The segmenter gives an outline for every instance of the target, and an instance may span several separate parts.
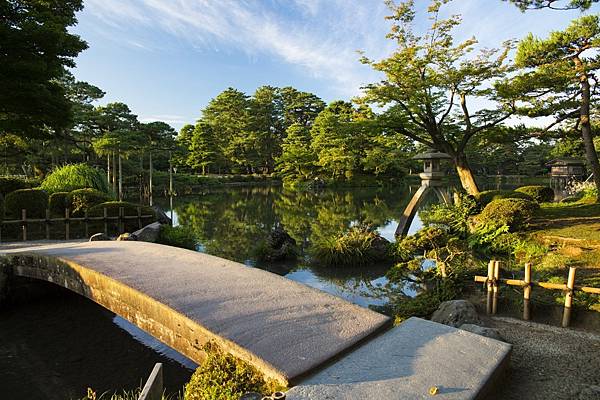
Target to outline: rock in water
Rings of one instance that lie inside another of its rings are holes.
[[[490,328],[477,325],[473,324],[464,324],[459,327],[459,329],[463,330],[483,336],[487,337],[501,341],[505,341],[504,340],[497,329]]]
[[[154,243],[158,240],[160,233],[161,225],[158,221],[148,225],[132,233],[131,236],[135,237],[136,240],[141,241]]]
[[[432,314],[431,321],[455,327],[457,328],[464,324],[484,325],[482,320],[479,317],[473,304],[465,300],[452,300],[441,303],[438,309]]]
[[[264,252],[262,256],[265,260],[272,261],[279,261],[296,255],[296,241],[281,227],[279,226],[272,230],[266,240]]]
[[[107,241],[111,240],[110,237],[109,237],[103,233],[95,233],[97,234],[93,234],[89,239],[89,241]]]

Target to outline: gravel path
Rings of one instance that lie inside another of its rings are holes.
[[[503,317],[495,317],[489,320],[489,325],[499,330],[503,338],[514,346],[509,372],[494,400],[514,399],[541,400],[553,399],[586,400],[600,400],[600,335],[581,331],[566,329]]]

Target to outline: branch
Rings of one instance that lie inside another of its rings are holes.
[[[454,104],[454,100],[455,94],[456,93],[455,88],[453,88],[451,94],[450,103],[446,111],[442,116],[439,121],[438,124],[440,126],[442,125],[445,119],[450,113]]]

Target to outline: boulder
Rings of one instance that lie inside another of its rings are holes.
[[[464,324],[484,325],[483,322],[478,315],[476,310],[473,304],[465,300],[452,300],[441,303],[438,309],[432,314],[431,321],[455,327],[457,328]]]
[[[268,261],[280,261],[295,256],[297,252],[296,249],[296,241],[281,227],[279,226],[272,230],[266,240],[265,247],[262,257]]]
[[[388,258],[390,242],[386,239],[377,234],[371,243],[371,251],[373,255],[376,259],[384,260]]]
[[[111,240],[111,238],[103,233],[95,233],[97,234],[93,234],[89,239],[89,241],[107,241]]]
[[[578,395],[579,396],[574,398],[577,400],[581,400],[600,399],[600,386],[594,385],[590,385],[588,386],[584,386],[580,391]]]
[[[487,337],[501,341],[505,341],[504,340],[497,329],[490,328],[477,325],[473,324],[464,324],[459,327],[459,329],[463,330],[483,336]]]
[[[161,226],[160,222],[155,222],[148,225],[132,233],[131,236],[135,237],[135,239],[139,241],[150,242],[155,243],[158,239],[160,234]]]
[[[136,237],[128,233],[122,233],[124,234],[119,235],[116,240],[119,241],[136,241]]]
[[[151,207],[154,211],[156,216],[157,221],[161,224],[171,224],[171,220],[167,215],[162,209],[162,208],[157,205],[155,205]]]

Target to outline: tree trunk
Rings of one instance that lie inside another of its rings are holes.
[[[454,163],[463,188],[471,195],[476,195],[480,192],[475,180],[471,169],[467,161],[466,156],[462,153],[458,153],[454,158]]]
[[[595,185],[598,191],[596,202],[600,202],[600,163],[593,142],[593,133],[591,129],[590,116],[590,83],[586,72],[581,60],[577,56],[574,60],[577,69],[580,75],[580,82],[582,93],[580,112],[580,119],[581,133],[585,148],[586,158],[589,165],[592,171]]]
[[[122,183],[123,179],[122,172],[122,159],[121,154],[119,149],[118,156],[118,169],[119,167],[118,176],[118,197],[119,201],[123,201]]]
[[[116,158],[114,150],[112,153],[112,189],[113,193],[117,193],[116,182]]]
[[[149,205],[152,206],[153,204],[153,165],[152,154],[153,153],[149,152]]]
[[[111,166],[110,153],[108,153],[107,158],[107,182],[110,186],[111,178]]]

